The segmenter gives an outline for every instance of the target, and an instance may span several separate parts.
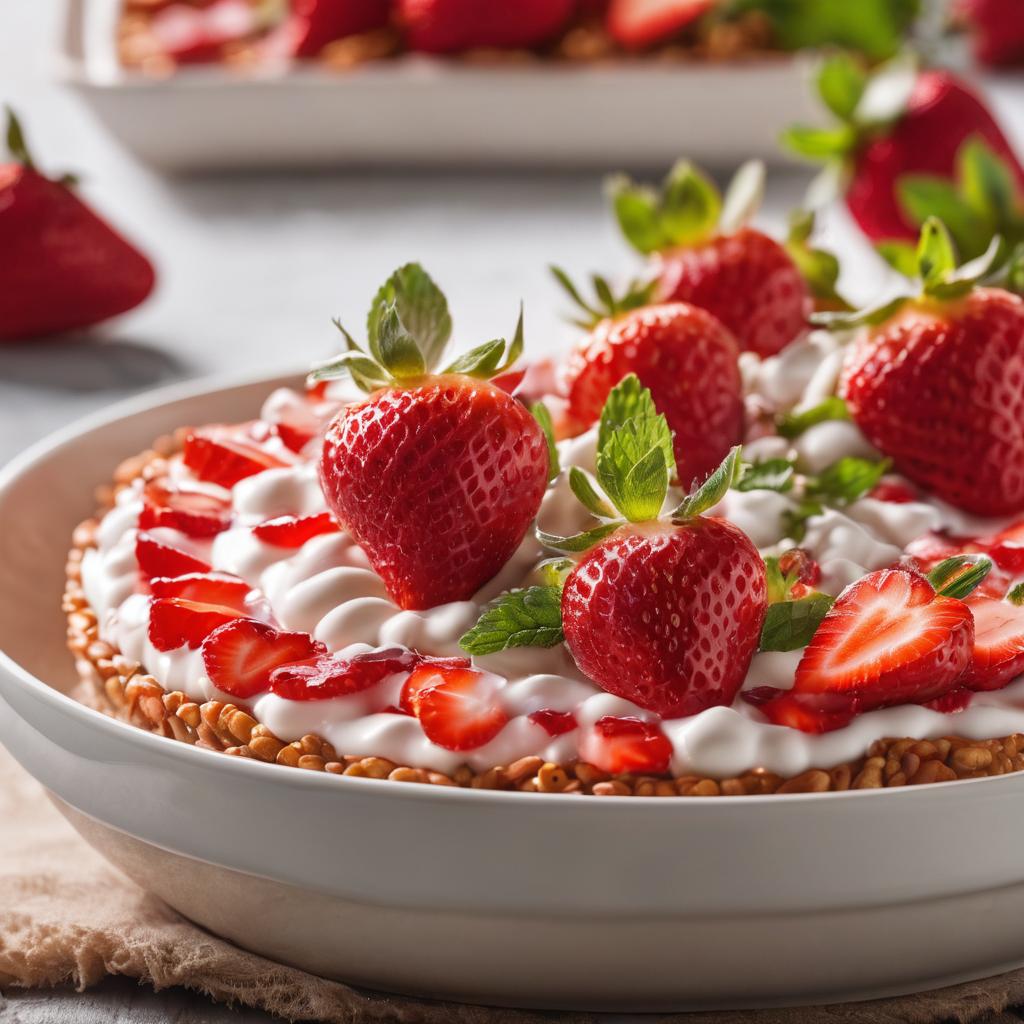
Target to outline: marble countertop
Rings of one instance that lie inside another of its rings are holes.
[[[525,301],[528,349],[535,353],[556,352],[573,337],[560,319],[565,307],[546,268],[556,262],[576,276],[598,268],[609,275],[626,274],[637,268],[604,209],[600,175],[579,173],[457,175],[408,171],[166,179],[136,164],[102,132],[76,98],[54,84],[50,56],[61,4],[0,0],[0,99],[19,110],[42,168],[80,172],[83,193],[156,259],[160,275],[159,291],[143,308],[86,337],[0,347],[0,464],[58,426],[149,387],[227,370],[255,371],[302,365],[335,351],[334,315],[358,327],[375,288],[396,266],[413,259],[421,261],[445,289],[454,313],[457,340],[464,347],[512,330],[520,298]],[[250,1022],[269,1020],[264,1015],[217,1010],[203,1000],[180,993],[153,994],[125,982],[112,982],[90,993],[27,993],[0,997],[0,1020],[20,1023],[107,1021]],[[883,277],[841,214],[826,222],[828,241],[854,254],[848,283],[865,300]],[[762,221],[778,229],[806,186],[808,174],[792,170],[772,177]],[[1024,141],[1024,78],[991,82],[992,95],[1019,141]]]

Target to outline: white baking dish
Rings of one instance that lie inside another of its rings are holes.
[[[0,739],[48,789],[83,836],[132,877],[194,921],[248,948],[324,975],[378,988],[481,1002],[597,1009],[644,1010],[821,1002],[905,992],[990,974],[1024,963],[1024,815],[1024,774],[912,788],[830,794],[704,799],[601,798],[459,790],[323,775],[233,758],[158,737],[90,711],[64,695],[74,679],[60,606],[65,553],[74,524],[91,511],[91,488],[109,478],[115,463],[181,423],[249,418],[278,379],[219,388],[180,386],[132,401],[41,443],[0,474]]]
[[[807,61],[782,57],[732,64],[669,63],[637,60],[584,66],[539,63],[490,67],[413,57],[378,63],[345,74],[310,65],[284,72],[244,73],[220,67],[187,67],[169,79],[155,79],[119,67],[113,39],[119,0],[68,0],[60,57],[61,76],[80,93],[111,132],[144,160],[170,170],[253,167],[387,165],[481,166],[494,165],[546,168],[663,166],[682,154],[712,164],[730,164],[756,156],[779,161],[778,134],[789,122],[817,117],[807,80]]]

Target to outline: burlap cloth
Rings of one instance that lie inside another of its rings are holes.
[[[53,808],[40,787],[0,747],[0,988],[51,986],[70,983],[84,989],[111,975],[127,976],[159,989],[177,985],[206,995],[217,1001],[259,1008],[287,1019],[349,1024],[433,1022],[476,1024],[575,1024],[596,1020],[592,1014],[533,1012],[423,1001],[358,990],[271,962],[237,948],[196,927],[125,878],[91,850]],[[961,985],[923,995],[867,1003],[789,1010],[683,1014],[649,1018],[688,1024],[806,1024],[856,1022],[927,1024],[941,1021],[980,1022],[1024,1000],[1024,970],[985,981]]]

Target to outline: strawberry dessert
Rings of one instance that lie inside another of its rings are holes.
[[[262,761],[353,776],[487,788],[604,795],[741,795],[874,788],[998,775],[1024,767],[1024,299],[989,282],[986,261],[958,268],[947,229],[929,220],[916,250],[917,283],[879,308],[812,313],[818,294],[801,272],[801,258],[745,224],[760,177],[748,167],[724,201],[691,166],[679,166],[660,195],[620,181],[613,199],[627,237],[650,259],[648,279],[617,296],[601,277],[590,301],[559,271],[556,275],[584,311],[580,341],[560,364],[522,365],[523,314],[511,336],[446,356],[453,323],[444,295],[418,264],[400,267],[373,298],[364,339],[340,328],[342,354],[313,371],[304,390],[274,390],[254,421],[187,428],[122,466],[106,508],[76,533],[66,598],[72,647],[103,708],[171,738]]]

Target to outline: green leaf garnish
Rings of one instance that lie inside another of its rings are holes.
[[[570,488],[579,501],[594,515],[599,518],[613,519],[617,517],[614,507],[598,493],[589,475],[578,467],[574,466],[570,468],[569,477]]]
[[[808,478],[806,492],[809,499],[818,499],[828,504],[843,505],[852,503],[870,491],[891,468],[891,460],[886,459],[875,461],[857,457],[848,456],[840,459],[829,466],[817,477]]]
[[[759,646],[760,651],[790,651],[805,647],[809,644],[820,624],[834,603],[834,599],[826,594],[816,593],[793,601],[784,601],[773,603],[768,606]]]
[[[764,460],[753,464],[743,464],[739,478],[734,485],[736,490],[743,492],[758,490],[769,490],[781,493],[789,492],[793,486],[795,471],[794,463],[784,458]]]
[[[820,502],[804,499],[794,508],[783,512],[782,519],[787,537],[799,543],[806,535],[808,521],[813,517],[823,514],[825,508]]]
[[[814,406],[800,412],[783,414],[778,420],[777,431],[783,438],[794,439],[810,428],[824,422],[838,420],[850,420],[850,415],[845,401],[837,396],[829,396]]]
[[[986,556],[970,555],[957,555],[942,561],[929,572],[927,577],[939,596],[962,599],[966,597],[982,583],[993,567],[993,561]]]
[[[485,655],[520,647],[553,647],[563,641],[561,614],[561,586],[535,586],[524,590],[513,590],[505,593],[485,610],[473,627],[460,638],[459,646],[470,655]]]
[[[1024,581],[1013,587],[1006,596],[1006,599],[1012,604],[1018,607],[1024,605]]]
[[[538,530],[536,534],[538,541],[543,545],[557,550],[575,553],[583,552],[608,536],[625,523],[625,519],[620,519],[602,524],[590,530],[569,536],[563,536],[551,534]]]
[[[819,94],[828,109],[843,122],[849,121],[858,107],[867,85],[868,77],[862,64],[848,53],[838,53],[821,63],[816,82]]]
[[[548,482],[553,481],[560,473],[560,465],[559,456],[554,436],[554,430],[550,412],[543,402],[539,401],[530,406],[530,411],[540,426],[545,436],[547,444],[549,465],[548,474]]]
[[[733,447],[722,462],[702,484],[679,504],[672,514],[673,521],[684,520],[701,514],[719,503],[738,479],[742,466],[740,458],[741,446],[737,445]]]
[[[374,298],[367,319],[367,333],[371,352],[374,352],[384,310],[393,305],[402,324],[419,347],[426,370],[430,372],[435,369],[451,335],[452,322],[445,296],[422,267],[416,263],[410,263],[396,270],[380,288]]]

